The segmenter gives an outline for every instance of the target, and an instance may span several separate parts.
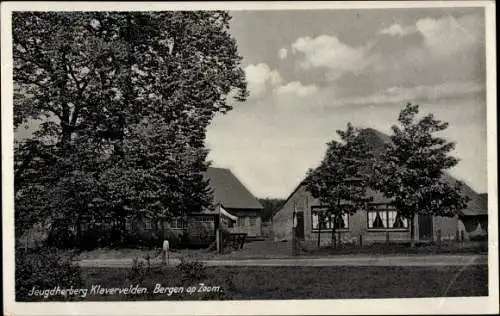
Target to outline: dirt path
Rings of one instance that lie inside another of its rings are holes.
[[[335,257],[315,258],[259,259],[251,259],[229,260],[222,259],[198,260],[209,266],[459,266],[487,264],[487,255],[431,255],[391,256],[354,256],[344,255]],[[85,259],[77,262],[82,267],[121,267],[123,268],[132,266],[132,259]],[[176,265],[180,263],[180,259],[176,258],[170,258],[168,265]],[[150,261],[152,266],[158,266],[162,264],[160,259],[155,259]]]

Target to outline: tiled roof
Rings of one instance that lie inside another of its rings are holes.
[[[225,209],[245,209],[260,210],[264,208],[257,199],[252,194],[235,176],[229,169],[209,167],[206,173],[206,177],[209,179],[209,183],[214,192],[214,202],[222,204]]]

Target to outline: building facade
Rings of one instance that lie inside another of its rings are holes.
[[[387,198],[380,192],[371,189],[367,189],[367,195],[371,201],[353,215],[344,215],[342,219],[335,223],[330,219],[321,220],[318,216],[324,206],[308,192],[303,181],[293,191],[273,218],[272,223],[273,236],[275,240],[291,240],[294,215],[295,212],[297,222],[296,227],[297,235],[307,241],[317,241],[319,236],[320,244],[331,243],[332,226],[335,225],[336,231],[340,233],[341,242],[355,243],[394,242],[407,242],[411,240],[409,221],[400,215]],[[450,240],[465,239],[473,239],[477,235],[485,235],[487,231],[487,206],[484,198],[464,184],[464,192],[470,199],[467,208],[459,212],[455,217],[423,216],[415,215],[414,226],[415,240],[420,241]],[[375,155],[380,154],[390,140],[389,136],[372,129],[365,129],[360,133]],[[443,179],[452,185],[456,180],[450,176],[445,174]]]
[[[230,231],[236,233],[246,233],[248,237],[258,237],[262,236],[262,217],[263,207],[257,199],[240,181],[229,169],[221,168],[208,168],[206,175],[208,179],[210,179],[209,183],[214,192],[214,203],[222,206],[229,213],[237,217],[236,223],[231,227],[229,227]]]
[[[370,190],[367,195],[373,197],[373,201],[365,204],[364,208],[351,215],[344,215],[341,220],[336,223],[328,219],[320,220],[318,214],[323,207],[318,199],[314,198],[307,190],[306,186],[302,184],[294,191],[274,217],[272,223],[274,240],[279,241],[292,239],[292,232],[294,212],[297,220],[296,231],[306,241],[317,242],[319,233],[320,242],[322,246],[331,242],[332,227],[335,223],[336,232],[340,234],[340,238],[343,243],[368,244],[376,242],[409,242],[411,238],[408,220],[399,215],[396,209],[390,205],[388,200],[383,198],[380,193]],[[457,232],[459,228],[459,220],[458,216],[452,218],[428,216],[416,216],[414,223],[415,231],[415,240],[422,241],[429,241],[436,240],[440,235],[442,240],[452,240],[457,238]]]
[[[207,246],[215,242],[217,229],[221,228],[230,233],[245,233],[249,239],[262,236],[262,214],[263,208],[260,203],[229,169],[217,168],[208,168],[205,175],[209,181],[209,185],[214,195],[213,208],[199,210],[177,218],[151,218],[138,216],[118,219],[110,217],[96,218],[79,218],[76,224],[66,228],[67,232],[52,232],[51,238],[57,245],[60,235],[67,236],[63,238],[67,244],[62,246],[75,246],[91,248],[116,244],[151,246],[162,244],[163,240],[169,240],[172,246],[186,247],[184,246],[202,247]]]

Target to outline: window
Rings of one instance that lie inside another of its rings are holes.
[[[324,208],[314,207],[311,208],[312,220],[312,230],[331,230],[333,226],[334,219],[333,215],[329,217],[325,216],[324,218],[319,218],[323,211],[324,213]],[[335,224],[335,229],[349,229],[349,214],[342,214],[341,218],[338,218]]]
[[[238,217],[237,222],[237,226],[240,227],[244,227],[245,225],[245,217]]]
[[[173,218],[171,222],[171,228],[174,229],[184,229],[187,225],[186,221],[182,218]]]
[[[80,231],[83,232],[87,231],[88,229],[88,223],[86,221],[82,221],[80,224]]]
[[[105,217],[104,220],[104,227],[109,228],[111,228],[113,225],[112,226],[113,222],[111,217]]]
[[[204,215],[200,216],[196,216],[194,220],[194,221],[199,222],[214,222],[214,217],[209,215]]]
[[[145,220],[144,218],[144,223],[146,231],[147,230],[151,230],[152,228],[152,223],[150,219],[146,218]]]
[[[127,217],[126,219],[125,217],[125,229],[129,231],[132,229],[132,219]]]
[[[250,217],[249,220],[249,226],[255,226],[256,224],[256,218],[254,217]]]
[[[368,229],[408,229],[408,223],[407,219],[402,216],[393,206],[383,204],[381,205],[374,205],[369,208],[368,213]]]

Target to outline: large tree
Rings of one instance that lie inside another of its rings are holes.
[[[163,215],[180,215],[191,209],[209,205],[211,197],[201,173],[207,168],[205,142],[206,128],[217,113],[226,113],[231,110],[230,97],[242,102],[247,97],[246,83],[235,41],[229,33],[229,13],[217,11],[177,11],[173,12],[17,12],[13,14],[14,100],[14,122],[16,127],[38,119],[43,122],[32,138],[16,144],[15,166],[16,214],[18,219],[40,217],[29,213],[54,214],[70,219],[104,210],[113,215],[141,212]],[[42,196],[58,197],[46,200]]]
[[[458,163],[458,159],[449,154],[456,147],[454,143],[436,135],[448,127],[448,123],[435,119],[432,113],[418,118],[419,106],[408,103],[404,109],[400,112],[398,120],[399,124],[392,126],[391,142],[387,144],[386,151],[375,165],[375,171],[374,184],[377,189],[393,200],[393,204],[404,218],[409,219],[410,224],[411,246],[415,244],[414,220],[416,214],[454,217],[458,210],[465,208],[467,204],[467,197],[463,195],[461,191],[462,183],[458,181],[453,185],[443,177],[445,171],[453,167]]]
[[[320,243],[321,224],[326,220],[331,228],[332,238],[332,245],[336,245],[335,238],[336,229],[342,218],[343,214],[352,214],[364,206],[367,201],[366,192],[369,182],[370,177],[368,170],[372,160],[372,155],[370,150],[363,138],[359,136],[359,130],[354,128],[349,122],[345,131],[341,130],[337,131],[341,141],[332,141],[328,143],[326,153],[319,166],[315,169],[309,170],[306,179],[307,190],[315,197],[319,199],[321,203],[325,208],[323,212],[319,211],[318,218],[318,247]]]

